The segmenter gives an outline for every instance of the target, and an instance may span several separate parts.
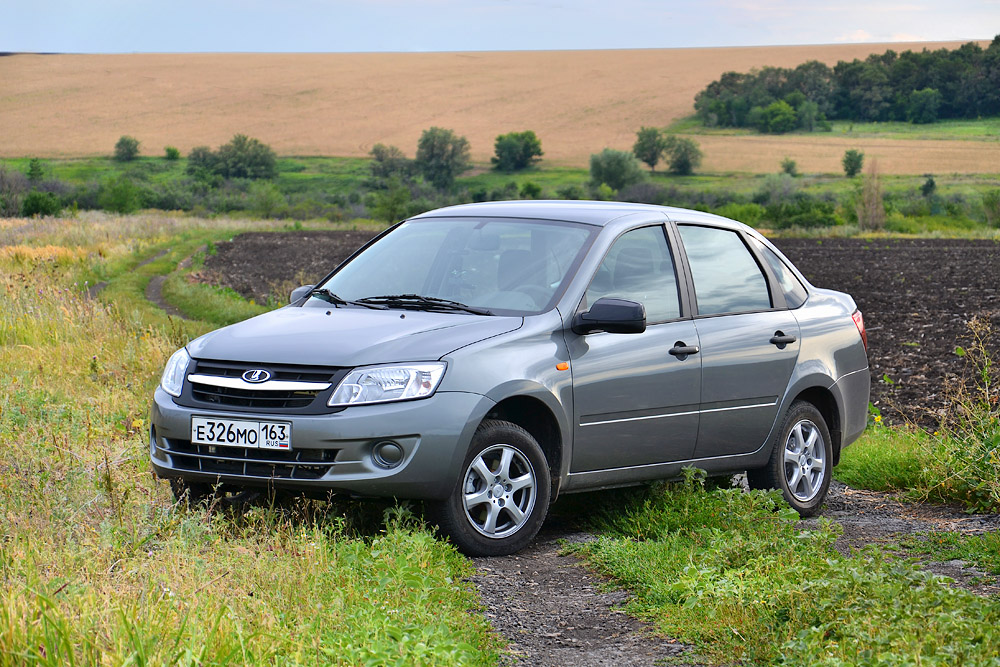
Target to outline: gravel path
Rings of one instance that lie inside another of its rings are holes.
[[[486,616],[497,631],[508,640],[510,654],[502,664],[515,666],[610,665],[633,667],[661,664],[700,665],[692,647],[653,634],[652,627],[620,611],[630,594],[609,588],[607,581],[587,570],[575,556],[560,555],[561,543],[593,539],[553,516],[530,548],[510,557],[474,559],[477,572],[472,578],[486,607]],[[843,532],[834,547],[843,554],[872,543],[891,545],[906,535],[930,531],[977,533],[1000,530],[1000,515],[969,515],[958,506],[899,502],[887,494],[853,489],[834,480],[823,516],[842,525]],[[955,579],[955,585],[981,595],[1000,594],[1000,580],[959,561],[925,561],[922,566],[935,573]],[[817,526],[820,516],[802,521],[803,527]]]

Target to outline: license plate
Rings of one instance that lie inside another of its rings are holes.
[[[279,422],[192,417],[191,426],[191,443],[250,448],[275,449],[290,449],[291,423]]]

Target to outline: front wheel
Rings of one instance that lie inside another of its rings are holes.
[[[432,512],[441,532],[449,536],[460,551],[470,556],[499,556],[514,553],[527,546],[540,529],[548,509],[550,494],[550,475],[546,459],[536,440],[522,428],[506,421],[486,420],[477,429],[462,468],[462,474],[448,498],[432,506]]]
[[[827,494],[831,480],[833,463],[831,439],[827,425],[822,415],[812,404],[802,401],[795,401],[784,418],[767,467],[747,471],[749,486],[756,489],[780,489],[786,501],[803,517],[812,516],[818,512]]]

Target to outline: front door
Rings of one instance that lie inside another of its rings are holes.
[[[574,440],[571,473],[647,465],[687,459],[693,455],[699,426],[698,408],[701,380],[701,359],[698,353],[676,354],[681,347],[698,348],[698,335],[692,320],[682,320],[675,269],[664,227],[659,225],[627,231],[612,246],[593,279],[580,308],[584,311],[600,297],[616,297],[643,303],[648,326],[643,334],[614,334],[603,332],[582,335],[566,332],[573,373],[574,395]]]

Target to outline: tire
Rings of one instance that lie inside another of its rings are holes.
[[[550,495],[550,472],[543,452],[535,439],[521,427],[505,421],[486,420],[477,429],[462,467],[462,472],[447,500],[430,505],[431,515],[441,533],[448,536],[460,551],[469,556],[501,556],[515,553],[528,545],[540,529],[548,510]]]
[[[752,489],[780,489],[786,502],[803,517],[813,516],[819,511],[828,491],[832,475],[833,460],[831,439],[828,427],[822,415],[812,404],[802,401],[795,401],[787,412],[772,448],[770,460],[764,468],[747,471],[748,483]]]

